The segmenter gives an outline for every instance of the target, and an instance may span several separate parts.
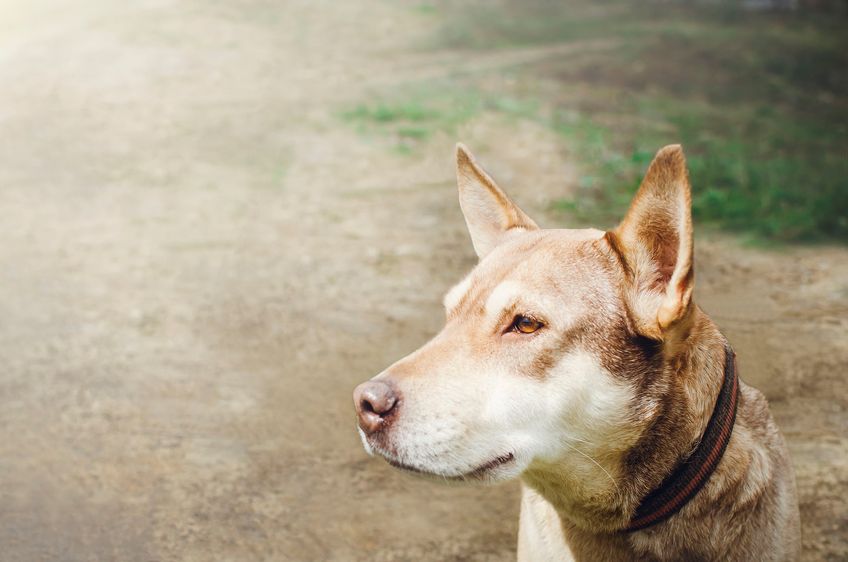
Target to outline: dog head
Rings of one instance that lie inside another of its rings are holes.
[[[657,413],[662,390],[650,379],[662,362],[662,348],[672,344],[690,309],[693,280],[690,193],[683,153],[679,146],[666,147],[657,154],[623,222],[614,230],[542,230],[506,196],[463,146],[457,146],[457,168],[460,202],[480,263],[445,296],[446,325],[429,343],[359,386],[353,394],[364,448],[380,455],[397,467],[443,480],[501,481],[554,464],[567,466],[569,475],[591,489],[587,493],[601,493],[613,480],[624,453],[632,447]]]

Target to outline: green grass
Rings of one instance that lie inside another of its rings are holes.
[[[451,132],[455,131],[456,127],[480,112],[483,102],[475,95],[449,87],[433,88],[427,86],[409,87],[368,103],[363,103],[342,113],[341,117],[358,128],[362,133],[375,133],[393,138],[395,151],[404,154],[410,154],[435,133],[440,131]]]
[[[484,112],[492,112],[515,118],[534,118],[540,106],[534,99],[522,99],[499,95],[490,95],[466,83],[443,82],[411,85],[389,93],[368,103],[363,103],[343,112],[340,116],[366,134],[373,133],[392,138],[395,151],[404,154],[411,154],[438,132],[455,134],[459,126]]]
[[[710,122],[721,123],[720,117],[687,109],[675,114],[669,108],[675,105],[670,101],[662,106],[666,114],[662,127],[642,127],[623,142],[614,130],[584,117],[576,119],[560,113],[554,120],[554,128],[575,146],[587,173],[580,178],[577,192],[572,199],[558,202],[555,207],[572,212],[586,222],[599,221],[610,225],[622,215],[656,149],[670,142],[683,142],[693,188],[693,215],[702,222],[712,223],[731,230],[749,232],[769,240],[785,240],[848,239],[848,158],[834,150],[786,151],[781,131],[790,131],[794,125],[765,114],[750,125],[754,132],[728,131],[720,136],[711,132]],[[802,144],[805,130],[790,138]],[[761,139],[758,143],[750,142],[751,134]]]
[[[453,8],[438,39],[439,44],[468,49],[506,49],[536,44],[608,40],[616,47],[549,59],[520,70],[529,76],[560,82],[561,94],[542,100],[553,108],[547,124],[562,134],[576,149],[584,172],[575,197],[556,206],[589,220],[612,220],[622,213],[654,152],[665,144],[681,142],[686,150],[693,187],[693,206],[696,219],[771,240],[848,239],[848,36],[845,15],[798,12],[790,14],[746,13],[724,3],[714,6],[641,2],[551,2],[543,0],[502,1]],[[536,113],[524,111],[525,117],[536,118]]]

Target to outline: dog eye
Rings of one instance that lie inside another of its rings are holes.
[[[522,315],[517,315],[512,324],[511,329],[514,331],[526,334],[534,333],[543,327],[542,322],[530,317]]]

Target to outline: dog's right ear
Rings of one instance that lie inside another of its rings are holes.
[[[481,259],[499,243],[506,232],[513,229],[535,230],[539,227],[516,205],[512,202],[487,173],[477,164],[469,150],[460,143],[456,146],[457,176],[460,204],[477,255]]]

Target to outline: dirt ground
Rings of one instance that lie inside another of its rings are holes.
[[[4,561],[248,561],[513,561],[518,508],[516,484],[487,489],[443,487],[398,474],[363,452],[355,432],[351,388],[426,340],[442,323],[440,296],[475,261],[458,209],[452,175],[453,135],[439,134],[410,156],[396,153],[381,139],[359,133],[339,120],[338,111],[378,88],[462,72],[497,73],[499,66],[533,59],[535,50],[472,54],[418,48],[438,19],[404,4],[377,0],[205,2],[0,1],[0,444],[0,558]],[[794,455],[802,509],[805,561],[848,559],[848,331],[848,249],[837,247],[755,249],[715,233],[698,239],[698,299],[731,337],[744,379],[765,391]],[[547,204],[572,186],[578,165],[566,145],[536,124],[508,122],[485,113],[462,126],[458,134],[526,208],[553,227]]]

